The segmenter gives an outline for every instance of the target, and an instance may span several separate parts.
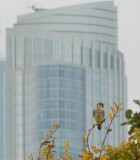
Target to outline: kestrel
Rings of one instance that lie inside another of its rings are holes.
[[[98,103],[93,111],[93,117],[94,117],[98,127],[98,130],[101,130],[102,126],[101,124],[104,122],[105,118],[104,108],[104,104],[102,103]]]

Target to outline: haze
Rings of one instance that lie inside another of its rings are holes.
[[[133,108],[134,111],[139,111],[140,109],[133,103],[133,99],[140,99],[140,0],[115,0],[115,3],[118,7],[118,47],[120,51],[124,53],[125,62],[126,70],[126,74],[128,78],[128,108]],[[32,5],[37,4],[38,7],[46,8],[51,9],[49,8],[54,8],[71,5],[75,4],[79,4],[89,2],[94,2],[94,0],[40,0],[10,0],[12,1],[6,0],[0,0],[0,28],[2,32],[2,37],[1,48],[0,50],[1,56],[5,56],[5,28],[7,28],[12,27],[15,22],[16,24],[16,19],[18,15],[21,15],[27,13],[32,12],[31,7]]]

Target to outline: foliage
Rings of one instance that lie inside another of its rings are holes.
[[[105,151],[106,151],[105,155],[109,157],[107,158],[110,160],[140,160],[140,130],[138,129],[134,129],[134,134],[132,135],[128,138],[128,142],[126,143],[127,142],[122,142],[119,147],[114,148],[111,146],[110,145],[106,146]]]
[[[116,107],[110,107],[110,112],[108,116],[109,120],[109,124],[106,128],[106,133],[100,148],[98,148],[95,146],[90,146],[89,143],[89,138],[91,134],[91,132],[97,125],[98,124],[93,124],[93,126],[88,130],[88,134],[83,136],[83,140],[84,144],[83,153],[78,156],[82,160],[140,160],[140,125],[139,127],[140,122],[140,118],[137,118],[138,114],[138,113],[133,114],[132,110],[127,110],[126,113],[126,117],[129,121],[122,124],[123,125],[130,124],[133,131],[132,130],[131,134],[128,139],[128,143],[123,141],[118,147],[115,147],[115,148],[110,145],[105,145],[105,142],[106,138],[112,130],[111,127],[112,124],[114,119],[119,117],[118,116],[119,112],[123,110],[123,108],[121,108],[121,104],[118,104],[114,103]],[[41,142],[39,152],[37,157],[36,160],[73,160],[73,159],[69,154],[69,150],[70,146],[68,141],[65,142],[65,148],[64,157],[59,158],[55,158],[53,154],[55,151],[55,141],[58,139],[52,135],[60,128],[60,124],[56,124],[50,129],[49,133],[46,137],[46,141]],[[28,158],[28,160],[33,160],[33,158],[31,154]],[[140,101],[136,100],[138,101],[133,101],[137,104],[140,105]],[[104,123],[106,119],[105,120],[100,123]],[[131,121],[134,120],[135,118],[135,121]],[[129,132],[129,134],[130,134],[130,130]]]
[[[131,135],[132,135],[133,132],[134,134],[134,129],[136,128],[140,128],[140,111],[139,113],[135,112],[137,113],[133,113],[131,109],[128,109],[126,112],[126,117],[128,121],[123,123],[122,124],[122,125],[126,125],[127,124],[131,126],[129,131],[128,134]],[[140,106],[140,100],[134,100],[134,103]]]

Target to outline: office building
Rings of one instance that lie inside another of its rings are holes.
[[[3,129],[4,125],[4,109],[3,111],[4,107],[4,72],[5,60],[2,55],[3,51],[2,46],[2,24],[1,11],[0,14],[0,159],[2,160],[3,158],[4,140],[3,142],[4,135],[3,137],[4,127]]]
[[[3,135],[4,131],[4,73],[5,61],[4,59],[0,59],[0,159],[3,159],[4,145],[4,140],[3,142],[4,137],[4,133]]]
[[[58,138],[56,152],[56,156],[59,157],[64,153],[64,144],[65,140],[69,140],[71,148],[70,147],[71,154],[75,157],[82,152],[83,142],[82,137],[92,125],[95,121],[93,120],[92,113],[93,107],[99,102],[104,103],[106,116],[108,116],[109,110],[114,101],[123,103],[123,107],[126,107],[126,79],[124,69],[124,61],[123,54],[117,49],[117,10],[112,1],[104,1],[66,7],[55,9],[48,9],[44,10],[38,9],[33,13],[17,17],[17,23],[11,28],[7,29],[7,56],[6,79],[6,98],[5,107],[6,119],[5,124],[6,128],[5,133],[5,160],[25,160],[30,153],[37,153],[41,141],[44,140],[45,136],[52,125],[59,123],[63,126],[56,134]],[[119,141],[126,138],[126,129],[118,125],[125,120],[121,112],[120,118],[116,120],[112,127],[113,131],[108,138],[107,142],[113,145],[118,145]],[[105,130],[100,131],[94,129],[91,141],[92,145],[96,145],[104,138]]]

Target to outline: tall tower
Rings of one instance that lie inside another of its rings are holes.
[[[1,15],[1,11],[0,14],[0,55],[1,57],[2,47],[2,24]]]
[[[3,155],[4,143],[3,138],[4,140],[4,133],[3,135],[4,129],[4,71],[5,61],[6,60],[2,59],[1,55],[2,57],[2,28],[1,15],[1,11],[0,14],[0,159],[3,159]]]
[[[82,151],[83,143],[82,136],[93,123],[92,111],[94,106],[99,102],[104,102],[106,117],[109,111],[109,108],[113,101],[123,103],[123,107],[126,107],[126,79],[124,71],[124,65],[123,54],[117,48],[117,9],[111,0],[104,2],[98,2],[66,7],[55,9],[38,11],[34,13],[17,17],[19,19],[12,29],[7,29],[7,56],[6,79],[6,100],[5,104],[6,114],[5,146],[7,151],[5,155],[6,160],[20,160],[25,160],[30,153],[36,152],[39,147],[38,145],[44,138],[46,133],[53,124],[58,123],[62,125],[61,129],[56,133],[58,138],[56,151],[57,157],[62,155],[64,151],[64,141],[69,140],[71,148],[71,153],[75,158]],[[121,114],[119,119],[115,121],[112,132],[107,141],[113,145],[118,145],[119,141],[126,138],[126,129],[119,127],[120,123],[124,121],[124,116]],[[96,130],[93,133],[92,143],[96,145],[102,140],[105,130],[100,131]]]
[[[4,60],[0,59],[0,159],[5,159],[3,158],[4,146],[4,75],[5,61],[6,60],[2,59]]]

